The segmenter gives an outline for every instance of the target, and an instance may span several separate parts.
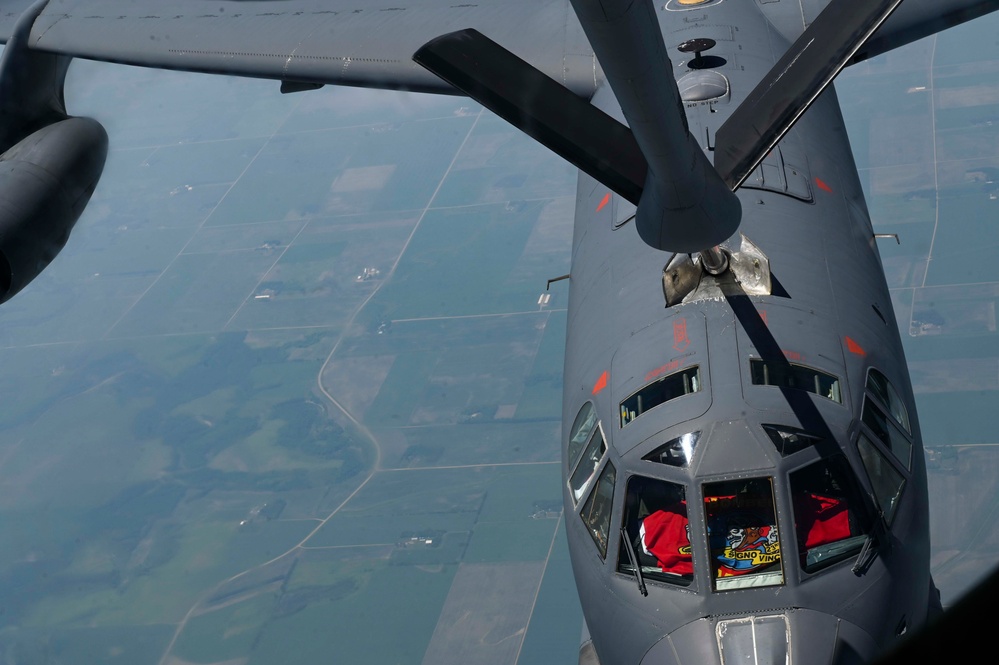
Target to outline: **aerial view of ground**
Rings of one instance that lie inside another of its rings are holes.
[[[262,664],[363,663],[576,663],[582,620],[564,537],[560,486],[561,378],[568,282],[555,283],[544,300],[546,280],[568,272],[576,178],[574,169],[468,99],[333,88],[281,96],[277,83],[142,70],[77,61],[66,88],[70,112],[100,119],[113,145],[100,187],[62,254],[38,280],[0,310],[0,661],[16,663]],[[851,69],[837,85],[877,232],[900,236],[879,242],[913,378],[930,469],[934,574],[949,603],[995,564],[999,537],[999,445],[994,426],[999,394],[999,267],[999,17],[992,16]]]

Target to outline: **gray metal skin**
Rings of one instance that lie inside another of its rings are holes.
[[[926,473],[909,377],[878,252],[835,92],[829,89],[781,144],[786,164],[792,160],[811,201],[753,187],[753,177],[738,193],[744,213],[740,230],[767,254],[773,273],[789,295],[751,297],[752,307],[765,313],[767,329],[785,356],[841,378],[843,404],[812,395],[751,384],[748,361],[761,355],[736,312],[739,303],[715,299],[665,308],[660,276],[669,256],[644,244],[627,219],[636,209],[615,195],[601,207],[608,188],[581,174],[579,181],[572,253],[563,409],[563,472],[570,473],[566,449],[569,426],[587,400],[594,403],[609,450],[578,504],[563,483],[570,554],[586,622],[601,663],[721,663],[714,627],[718,617],[786,613],[790,627],[790,650],[793,663],[865,662],[893,643],[902,624],[909,632],[924,622],[930,600],[928,513]],[[899,392],[913,421],[912,469],[891,527],[891,551],[881,551],[865,574],[852,573],[853,557],[810,576],[798,566],[788,473],[821,458],[815,447],[782,458],[761,427],[764,422],[814,430],[814,416],[824,421],[864,489],[871,491],[856,445],[867,369],[880,369]],[[703,482],[763,476],[773,476],[786,582],[781,586],[713,592],[700,487]],[[728,61],[717,69],[731,81],[731,101],[686,106],[692,136],[711,135],[789,45],[755,3],[728,0],[683,11],[674,2],[657,12],[677,79],[689,70],[674,47],[687,39],[705,37],[718,41],[711,53]],[[634,474],[682,483],[686,490],[695,573],[692,586],[684,588],[647,580],[648,596],[643,598],[632,575],[618,573],[623,507],[628,478]],[[619,418],[619,403],[662,372],[694,365],[700,365],[703,390],[657,406],[622,428]],[[606,560],[602,558],[579,513],[601,470],[612,463],[617,473]],[[703,432],[689,470],[643,461],[642,457],[676,436],[695,431]],[[622,115],[609,88],[597,91],[593,103],[618,119]],[[684,320],[689,342],[674,337],[674,324]],[[864,352],[849,351],[847,336]]]

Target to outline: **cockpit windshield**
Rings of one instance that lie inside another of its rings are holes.
[[[684,487],[680,484],[639,476],[633,476],[628,480],[622,536],[629,538],[637,563],[640,567],[643,578],[685,586],[689,585],[693,578],[693,569],[685,492]],[[634,565],[625,547],[621,548],[618,564],[618,571],[629,575],[634,573]]]
[[[775,480],[772,476],[704,483],[701,487],[713,591],[722,591],[785,584],[784,551],[789,532],[784,532],[784,543],[779,532],[776,507]],[[838,562],[857,556],[871,533],[873,513],[845,455],[837,453],[791,472],[788,477],[793,514],[793,529],[802,571],[813,574]],[[644,595],[644,579],[687,587],[693,583],[694,562],[691,547],[687,489],[683,484],[636,474],[628,478],[623,514],[617,572],[636,578]]]
[[[857,554],[863,545],[869,529],[858,484],[843,454],[829,458],[821,460],[790,474],[790,483],[798,548],[802,567],[807,572],[814,572],[828,565]]]
[[[705,514],[707,523],[714,589],[721,590],[777,585],[784,582],[780,542],[777,525],[772,479],[767,477],[712,483],[703,485]]]

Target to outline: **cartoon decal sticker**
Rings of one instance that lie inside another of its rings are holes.
[[[777,527],[773,524],[761,524],[759,515],[748,513],[728,515],[728,529],[722,534],[725,542],[716,558],[719,563],[716,577],[726,577],[747,574],[780,561],[780,546]]]

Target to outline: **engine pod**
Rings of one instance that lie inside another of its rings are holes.
[[[67,118],[38,130],[12,147],[0,157],[0,302],[5,302],[31,282],[55,257],[65,244],[72,228],[82,213],[91,196],[103,170],[108,148],[107,134],[100,124],[89,118]]]

